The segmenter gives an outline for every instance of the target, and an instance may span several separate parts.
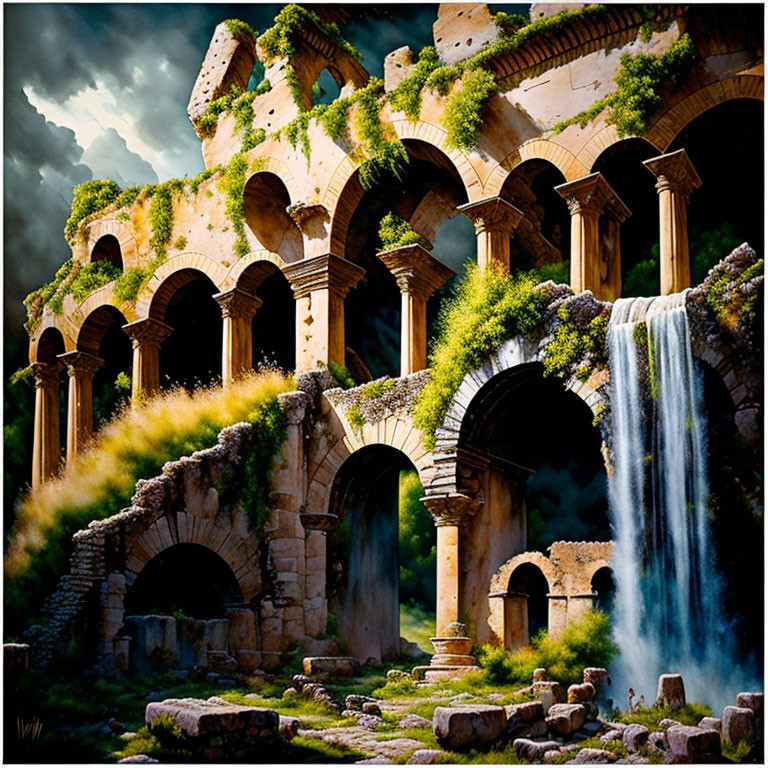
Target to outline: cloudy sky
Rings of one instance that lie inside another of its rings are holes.
[[[186,115],[186,104],[215,26],[228,17],[242,18],[260,32],[269,27],[282,4],[54,4],[4,4],[4,287],[6,336],[23,337],[24,312],[21,302],[27,293],[51,279],[56,269],[70,256],[63,234],[74,186],[89,179],[112,178],[122,186],[143,185],[174,177],[193,176],[203,169],[201,146]],[[369,73],[382,76],[382,61],[387,52],[407,43],[415,51],[432,42],[431,26],[436,16],[436,4],[402,4],[377,7],[389,10],[392,18],[362,18],[347,25],[345,35],[362,51]]]

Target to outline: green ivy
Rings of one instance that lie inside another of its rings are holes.
[[[215,132],[221,115],[232,113],[235,118],[235,134],[242,138],[241,152],[248,152],[266,139],[266,132],[262,129],[254,129],[253,124],[255,117],[253,102],[257,97],[266,93],[272,88],[269,80],[264,79],[253,91],[245,91],[235,86],[226,94],[212,101],[208,106],[205,112],[197,119],[196,126],[199,133],[203,138],[212,136]]]
[[[380,252],[408,245],[420,243],[423,238],[411,227],[410,223],[393,212],[390,212],[382,218],[379,228],[379,235],[382,245]]]
[[[183,236],[179,236],[175,242],[173,247],[177,250],[184,250],[188,243],[187,238]]]
[[[385,378],[368,383],[363,387],[362,394],[363,398],[367,400],[372,400],[377,399],[394,390],[397,385],[397,381],[394,379]]]
[[[567,379],[574,374],[579,381],[587,381],[594,367],[587,365],[573,371],[577,365],[586,359],[594,359],[604,352],[610,311],[607,307],[589,322],[586,327],[577,323],[570,311],[567,301],[557,309],[558,324],[551,341],[546,345],[543,361],[546,375]]]
[[[350,426],[355,430],[361,430],[368,421],[357,406],[352,406],[346,411],[345,415]]]
[[[457,64],[450,66],[442,66],[432,71],[426,81],[425,86],[436,89],[441,96],[447,96],[454,82],[462,76],[463,68]]]
[[[511,14],[502,11],[497,11],[494,16],[494,22],[497,26],[502,28],[507,35],[517,30],[530,24],[530,18],[524,15],[515,13]]]
[[[154,269],[150,272],[149,268],[132,267],[123,271],[116,283],[113,290],[114,297],[122,302],[131,303],[135,301],[144,283],[154,272]]]
[[[417,397],[413,412],[414,424],[424,432],[425,447],[434,448],[436,431],[443,421],[454,395],[467,373],[479,367],[508,339],[518,335],[531,338],[538,330],[547,301],[546,296],[537,289],[534,278],[529,274],[507,275],[500,269],[492,268],[482,271],[474,264],[470,264],[458,286],[455,297],[447,301],[441,309],[438,325],[438,337],[430,353],[430,380]]]
[[[101,210],[114,202],[120,193],[120,187],[116,182],[109,180],[92,180],[76,186],[73,191],[73,201],[70,215],[65,225],[64,233],[68,242],[72,242],[80,224],[85,218]]]
[[[226,19],[224,23],[227,27],[231,35],[237,40],[241,42],[245,42],[255,44],[259,34],[247,23],[239,19]]]
[[[202,171],[201,173],[189,180],[188,184],[190,190],[193,194],[197,195],[201,184],[213,176],[221,170],[221,166],[216,166],[216,167]]]
[[[588,109],[554,126],[553,133],[560,133],[568,126],[577,123],[583,128],[610,106],[611,112],[606,119],[607,124],[615,124],[619,136],[642,135],[648,128],[649,121],[663,100],[660,91],[662,86],[676,84],[687,73],[695,58],[695,49],[689,33],[685,33],[672,44],[667,52],[660,57],[651,53],[623,54],[614,79],[617,85],[615,92],[599,100]]]
[[[336,380],[342,388],[347,389],[355,387],[356,383],[351,373],[347,367],[334,361],[330,361],[327,366],[331,374]],[[325,367],[322,363],[319,367]]]
[[[236,154],[231,159],[222,176],[221,186],[226,198],[225,207],[225,214],[232,223],[233,229],[237,237],[234,247],[235,254],[239,257],[248,253],[249,247],[245,234],[245,216],[244,191],[247,179],[248,162],[243,154]]]
[[[459,149],[470,150],[477,145],[479,131],[483,121],[483,110],[491,96],[499,90],[494,74],[486,70],[478,69],[466,72],[462,78],[461,87],[452,94],[446,105],[442,120],[447,131],[446,142],[449,147]]]
[[[409,120],[418,120],[421,109],[421,92],[431,74],[440,67],[440,61],[436,49],[432,46],[427,46],[421,50],[414,70],[408,77],[404,78],[398,86],[388,94],[389,101],[395,111],[404,111]]]
[[[118,278],[121,274],[121,269],[107,261],[102,260],[90,263],[81,266],[71,284],[69,289],[78,303],[82,303],[90,294]]]
[[[132,186],[123,190],[117,197],[115,201],[116,208],[119,208],[131,205],[136,201],[141,193],[142,188],[138,186]]]
[[[174,217],[173,210],[173,192],[179,187],[175,183],[177,179],[157,185],[152,185],[145,190],[146,197],[151,198],[149,217],[152,233],[150,244],[158,257],[163,258],[167,256],[167,247],[171,238]]]

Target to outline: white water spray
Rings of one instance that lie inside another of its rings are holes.
[[[737,644],[723,612],[723,587],[711,539],[705,414],[700,376],[693,363],[684,293],[661,297],[618,300],[613,306],[608,337],[611,375],[612,433],[614,471],[609,483],[611,520],[615,544],[613,563],[616,585],[614,632],[621,654],[613,670],[613,693],[618,704],[622,704],[630,687],[652,705],[659,673],[672,672],[683,674],[688,700],[705,703],[716,709],[734,701],[737,692],[758,684],[754,676],[739,666]],[[646,322],[650,368],[650,385],[643,388],[638,358],[637,325]]]

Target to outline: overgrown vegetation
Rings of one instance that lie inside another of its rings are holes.
[[[545,374],[566,379],[575,371],[576,378],[581,381],[586,381],[592,373],[594,359],[602,354],[605,347],[610,311],[610,307],[605,307],[585,324],[575,316],[569,302],[565,302],[557,310],[558,323],[552,339],[547,345],[544,360]]]
[[[583,669],[589,666],[608,667],[619,650],[612,638],[611,622],[607,614],[592,608],[581,621],[568,624],[560,639],[552,639],[546,630],[541,630],[532,640],[530,645],[511,653],[500,647],[485,645],[479,651],[478,660],[489,682],[530,684],[535,668],[547,669],[547,679],[560,681],[565,685],[582,682]]]
[[[6,556],[6,603],[16,622],[22,622],[38,609],[43,596],[51,592],[66,563],[72,534],[93,520],[102,519],[118,512],[129,504],[137,479],[158,476],[164,463],[216,444],[219,432],[227,425],[249,420],[254,426],[254,444],[262,460],[260,464],[249,463],[248,471],[253,474],[241,492],[255,505],[256,522],[263,513],[270,461],[264,461],[266,451],[279,449],[283,426],[275,411],[277,395],[290,389],[293,382],[272,371],[245,378],[225,390],[218,388],[203,389],[190,394],[180,389],[156,396],[145,406],[125,410],[99,433],[90,449],[68,463],[63,474],[32,492],[22,500],[14,528],[12,541]]]
[[[73,189],[73,198],[71,212],[65,226],[65,236],[68,242],[72,243],[82,221],[89,216],[101,210],[114,202],[120,193],[120,187],[116,182],[109,180],[91,180],[77,186]]]
[[[672,719],[684,725],[698,726],[702,718],[712,716],[712,711],[708,706],[695,703],[687,703],[682,707],[674,710],[668,707],[636,707],[631,711],[614,711],[617,721],[629,724],[638,723],[647,727],[652,731],[658,731],[661,721],[665,719]]]
[[[380,252],[408,245],[417,244],[421,243],[422,237],[411,227],[410,223],[393,212],[390,212],[383,217],[380,223],[378,233],[382,246]]]
[[[432,73],[442,65],[434,46],[427,46],[421,50],[413,71],[393,90],[387,96],[393,109],[398,111],[402,110],[410,120],[416,120],[420,117],[421,105],[421,93]]]
[[[647,130],[649,121],[662,101],[662,88],[674,86],[689,70],[695,58],[695,49],[689,33],[685,33],[670,46],[669,50],[660,56],[651,53],[623,54],[614,79],[617,85],[616,91],[593,104],[590,108],[554,126],[553,131],[559,133],[570,125],[577,123],[583,128],[610,106],[611,112],[606,119],[606,123],[615,125],[619,136],[641,135]]]
[[[413,413],[415,425],[424,432],[425,446],[434,448],[436,430],[443,421],[453,396],[468,372],[482,365],[505,340],[517,335],[530,337],[538,330],[547,301],[545,295],[537,290],[534,278],[528,274],[508,275],[495,267],[481,272],[475,265],[469,265],[464,277],[457,286],[456,296],[443,305],[438,322],[438,337],[430,353],[431,378],[418,397]]]
[[[236,154],[232,157],[224,172],[220,184],[221,189],[225,195],[225,214],[232,223],[233,229],[237,237],[234,246],[234,251],[239,258],[244,255],[250,250],[245,234],[245,213],[244,192],[247,179],[248,163],[243,154]]]
[[[442,121],[447,131],[446,142],[450,148],[469,150],[477,146],[478,134],[483,121],[483,110],[490,97],[499,90],[494,74],[484,69],[468,70],[462,77],[461,86],[449,98],[444,111]]]

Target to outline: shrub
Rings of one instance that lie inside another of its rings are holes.
[[[382,244],[382,248],[380,252],[407,245],[416,244],[422,240],[421,236],[411,227],[410,223],[391,211],[383,217],[380,223],[379,230],[379,237]]]
[[[507,275],[501,269],[493,268],[482,271],[470,264],[458,286],[456,296],[443,305],[438,322],[438,336],[430,355],[431,379],[417,397],[413,412],[414,424],[424,432],[425,445],[433,449],[435,442],[435,432],[442,422],[455,392],[468,372],[480,366],[508,339],[517,335],[532,336],[541,322],[546,302],[545,296],[537,290],[535,279],[529,274]]]
[[[92,180],[76,186],[73,191],[73,201],[70,215],[65,225],[65,236],[68,241],[72,241],[80,223],[87,217],[101,210],[114,202],[120,193],[120,187],[116,182],[109,180]]]
[[[612,638],[610,619],[606,614],[596,609],[591,609],[581,621],[569,624],[559,640],[552,639],[546,630],[542,630],[533,640],[531,645],[511,653],[502,648],[486,645],[479,650],[479,662],[489,680],[495,683],[530,683],[535,668],[545,668],[549,679],[559,681],[566,685],[581,682],[584,668],[588,666],[608,667],[619,650]]]
[[[435,608],[432,598],[436,590],[436,542],[434,520],[420,499],[424,496],[424,490],[421,484],[418,473],[410,469],[400,473],[398,517],[398,548],[400,555],[400,570],[399,577],[401,602],[412,602],[427,608]],[[432,624],[434,632],[434,615]]]
[[[82,303],[92,292],[117,279],[121,274],[120,268],[107,261],[102,260],[83,265],[70,285],[70,290],[77,302]]]
[[[62,475],[29,493],[21,502],[10,546],[6,556],[6,583],[8,604],[19,621],[38,609],[43,596],[51,591],[64,568],[71,546],[71,535],[93,520],[106,518],[129,505],[137,479],[158,476],[164,463],[216,444],[218,434],[225,426],[242,421],[252,421],[260,445],[279,449],[280,423],[276,413],[277,395],[290,389],[294,382],[272,371],[246,377],[225,390],[219,387],[198,390],[191,394],[181,389],[155,396],[144,406],[125,410],[97,435],[91,448],[69,463]],[[260,465],[249,467],[253,482],[266,489],[271,463],[263,453],[258,453]],[[257,500],[255,514],[261,509]]]
[[[482,124],[484,108],[490,98],[498,89],[494,75],[485,69],[470,70],[463,75],[460,88],[451,95],[444,110],[443,124],[447,131],[446,142],[449,147],[459,149],[470,150],[477,145],[478,132]]]
[[[118,279],[113,289],[114,296],[120,301],[127,302],[132,302],[136,300],[141,287],[148,275],[148,271],[142,268],[136,267],[132,267],[125,270]]]

